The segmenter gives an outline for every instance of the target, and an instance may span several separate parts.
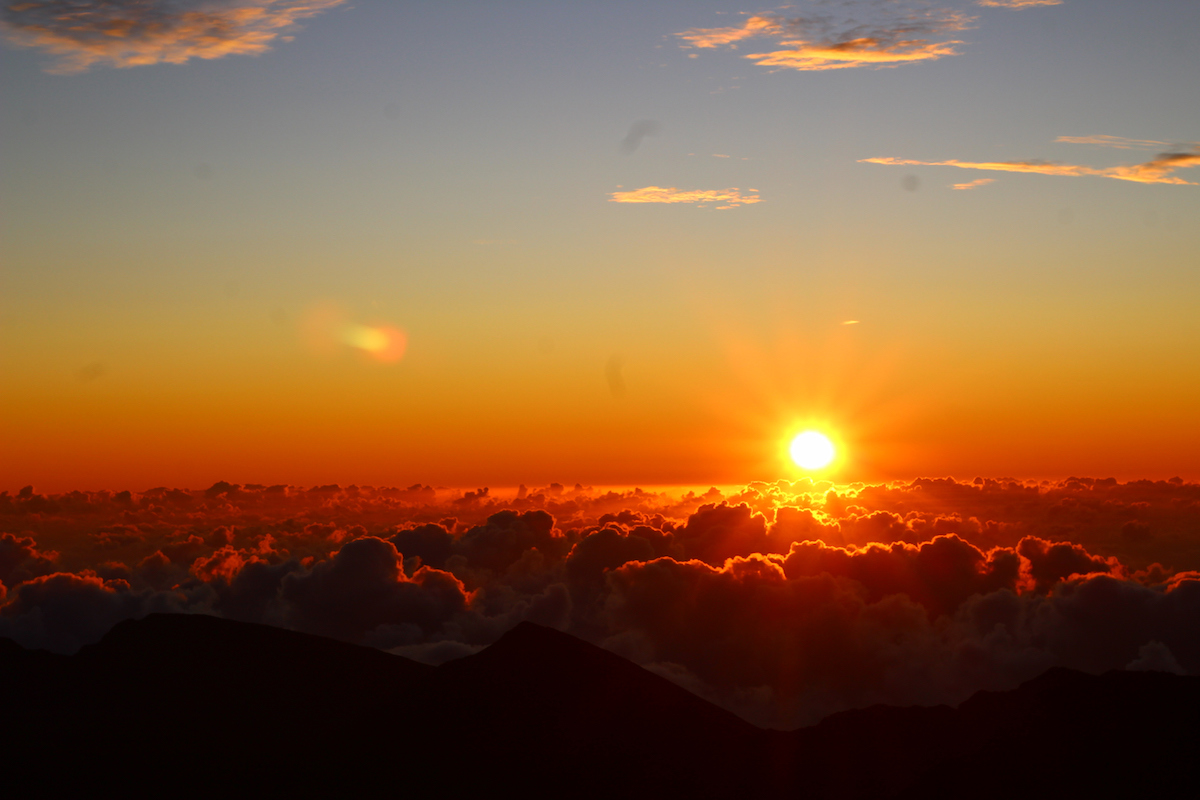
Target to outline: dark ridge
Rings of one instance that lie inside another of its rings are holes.
[[[136,796],[284,795],[305,797],[394,795],[661,798],[686,797],[852,798],[1011,797],[1033,793],[1072,796],[1184,794],[1200,776],[1200,678],[1141,672],[1115,672],[1100,676],[1056,668],[1009,692],[979,692],[957,709],[876,707],[835,714],[815,726],[787,733],[761,730],[612,653],[552,629],[522,623],[481,653],[433,668],[368,648],[291,631],[197,615],[153,615],[118,625],[103,640],[70,657],[29,650],[0,639],[0,746],[7,768],[0,772],[0,792],[15,797],[86,795],[115,792]]]
[[[261,624],[236,621],[200,614],[154,614],[135,620],[121,621],[97,643],[83,647],[77,656],[97,669],[108,663],[120,664],[122,669],[149,675],[167,673],[179,678],[186,676],[239,675],[246,679],[271,676],[277,680],[287,676],[303,677],[305,682],[318,685],[348,677],[340,673],[353,663],[355,673],[370,680],[377,678],[406,683],[424,678],[434,671],[434,667],[371,648]]]
[[[740,772],[763,732],[736,716],[613,653],[557,630],[523,621],[483,652],[443,664],[430,684],[429,697],[436,698],[440,730],[480,756],[486,774],[515,783],[535,753],[542,777],[560,783],[587,774],[588,785],[577,790],[575,796],[630,796],[632,776],[639,776],[644,788],[668,795],[710,796],[716,786],[731,792],[745,784]]]
[[[665,720],[676,727],[684,720],[701,729],[716,728],[748,734],[758,729],[734,714],[712,704],[669,681],[609,651],[557,630],[523,621],[490,646],[476,654],[446,663],[440,668],[437,680],[470,686],[477,702],[543,704],[548,715],[566,707],[598,720],[617,714],[622,705],[634,705],[643,723],[652,728],[662,727]]]

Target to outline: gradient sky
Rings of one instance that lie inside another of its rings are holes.
[[[958,2],[801,3],[788,8],[717,2],[342,3],[335,0],[178,3],[4,3],[0,80],[0,489],[136,488],[238,482],[488,485],[741,483],[796,475],[784,461],[787,437],[806,426],[825,427],[844,445],[837,480],[980,475],[1200,478],[1200,269],[1200,47],[1200,5],[1191,0],[1068,0],[1010,8]],[[381,361],[362,348],[404,332],[403,356]]]

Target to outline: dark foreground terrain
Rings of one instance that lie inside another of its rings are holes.
[[[117,625],[103,640],[70,657],[28,650],[0,639],[0,793],[4,796],[188,796],[687,797],[806,797],[821,798],[1081,796],[1190,796],[1200,780],[1200,678],[1149,672],[1113,672],[1099,677],[1056,668],[1010,692],[980,692],[956,709],[877,707],[834,715],[816,726],[788,733],[762,730],[615,655],[557,631],[524,623],[478,654],[435,668],[375,650],[280,629],[196,615],[153,615]]]

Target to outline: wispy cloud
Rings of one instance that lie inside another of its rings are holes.
[[[986,178],[981,178],[970,182],[953,184],[952,188],[956,190],[971,190],[995,181],[994,179]]]
[[[848,6],[843,16],[807,16],[787,17],[772,14],[749,16],[741,26],[687,30],[676,35],[685,42],[684,47],[700,48],[737,47],[740,42],[754,38],[773,40],[783,48],[743,56],[761,66],[809,71],[869,67],[894,67],[905,63],[934,60],[956,54],[960,41],[944,38],[947,33],[970,28],[975,18],[956,10],[874,5]]]
[[[733,45],[740,41],[754,36],[776,34],[782,30],[782,22],[774,16],[752,16],[741,26],[701,29],[692,29],[675,35],[687,41],[690,46],[701,48],[713,48],[725,45]]]
[[[923,161],[888,157],[860,159],[859,162],[889,165],[920,166],[948,166],[966,169],[1065,176],[1094,176],[1145,183],[1188,185],[1200,185],[1171,174],[1177,170],[1200,166],[1200,152],[1186,153],[1164,153],[1149,161],[1139,164],[1102,168],[1042,161],[1002,162],[969,162],[956,160],[938,161]]]
[[[652,203],[673,204],[677,203],[707,205],[715,203],[722,204],[715,207],[719,210],[726,210],[737,206],[757,203],[762,200],[757,194],[757,190],[752,189],[746,190],[754,194],[743,195],[737,187],[717,190],[690,190],[682,191],[674,187],[647,186],[640,189],[611,193],[609,202],[628,203]]]
[[[1107,135],[1094,135],[1090,136],[1060,136],[1055,139],[1055,143],[1086,144],[1124,149],[1152,149],[1170,146],[1170,143],[1161,141],[1136,139]]]
[[[935,60],[944,56],[959,55],[954,46],[961,43],[956,41],[933,43],[921,40],[893,42],[889,43],[870,37],[827,45],[812,45],[802,42],[788,42],[797,46],[790,49],[748,55],[757,65],[789,68],[804,71],[830,70],[869,66],[882,67],[894,67],[906,62]]]
[[[152,0],[5,0],[0,13],[0,25],[11,43],[40,49],[56,59],[47,71],[62,74],[81,73],[96,65],[131,67],[163,63],[182,64],[194,58],[213,59],[235,54],[256,55],[267,51],[278,41],[291,41],[285,33],[300,20],[343,4],[347,0],[240,0],[221,4],[191,0],[164,2]]]
[[[1063,0],[977,0],[977,5],[985,7],[991,7],[1013,9],[1017,9],[1058,5],[1063,3]]]

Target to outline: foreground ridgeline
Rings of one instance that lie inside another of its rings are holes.
[[[1013,797],[1025,794],[1079,796],[1160,795],[1192,785],[1200,774],[1200,679],[1157,672],[1112,672],[1099,676],[1055,668],[1010,692],[978,693],[958,707],[875,707],[836,714],[813,727],[787,732],[763,730],[616,655],[553,629],[522,623],[480,653],[432,667],[369,648],[291,631],[202,615],[156,615],[120,623],[100,641],[71,657],[27,649],[0,639],[0,688],[6,768],[0,782],[6,796],[87,796],[110,792],[136,796],[220,795],[518,797]]]

